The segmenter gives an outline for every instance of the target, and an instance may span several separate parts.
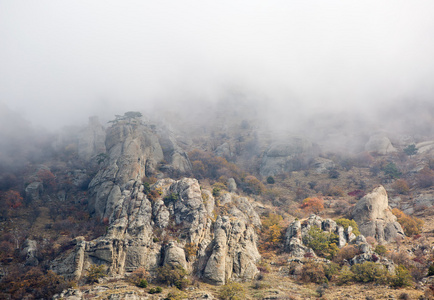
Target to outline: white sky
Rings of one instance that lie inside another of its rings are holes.
[[[128,110],[146,111],[156,102],[182,101],[188,97],[212,101],[224,95],[226,90],[234,87],[249,94],[269,98],[271,104],[281,112],[298,102],[308,109],[359,109],[402,99],[422,98],[434,101],[434,1],[352,1],[348,0],[286,1],[99,1],[42,1],[0,0],[0,101],[23,115],[36,125],[55,126],[86,120],[90,114],[121,114]]]

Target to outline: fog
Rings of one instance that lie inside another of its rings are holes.
[[[156,108],[193,107],[207,106],[235,94],[242,94],[245,102],[262,103],[260,110],[273,127],[292,127],[312,117],[332,113],[336,116],[354,113],[372,119],[382,119],[378,112],[394,106],[411,107],[413,102],[434,103],[434,1],[424,1],[201,1],[0,1],[0,102],[19,114],[33,125],[52,129],[71,124],[85,124],[89,115],[99,115],[104,121],[131,109],[146,113]]]

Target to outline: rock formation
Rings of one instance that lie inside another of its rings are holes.
[[[383,134],[376,134],[371,136],[365,146],[365,150],[369,152],[373,152],[378,154],[383,155],[389,154],[397,151],[393,146],[388,137]]]
[[[107,152],[107,156],[103,162],[100,170],[90,183],[89,186],[91,197],[91,211],[95,211],[101,219],[110,217],[115,205],[121,196],[121,191],[144,177],[152,175],[156,170],[157,163],[164,159],[163,151],[159,143],[157,136],[146,126],[139,123],[129,123],[122,121],[107,130],[106,144]]]
[[[215,284],[224,284],[230,279],[252,279],[258,272],[255,263],[260,257],[256,245],[257,236],[254,228],[260,226],[260,219],[247,198],[240,197],[234,194],[223,194],[224,201],[216,201],[209,190],[201,190],[197,179],[185,178],[180,180],[162,179],[152,185],[153,195],[148,194],[142,182],[143,177],[155,174],[156,164],[164,158],[164,152],[157,137],[149,127],[137,122],[132,124],[122,121],[108,129],[106,141],[107,156],[100,169],[89,185],[90,191],[90,209],[108,224],[107,234],[88,243],[82,238],[76,238],[74,250],[53,262],[52,269],[69,278],[79,278],[91,264],[105,264],[109,273],[122,275],[141,266],[154,273],[162,265],[172,266],[179,265],[206,281]]]
[[[168,164],[164,166],[168,171],[178,171],[185,174],[191,171],[192,167],[186,152],[179,146],[173,134],[172,134],[167,130],[159,132],[159,142],[163,150],[164,157]]]
[[[289,225],[284,238],[284,249],[294,257],[303,257],[306,253],[310,253],[311,255],[315,255],[313,250],[303,244],[303,237],[307,236],[311,227],[317,227],[324,231],[334,233],[338,236],[338,242],[337,246],[340,248],[344,247],[348,243],[350,243],[356,239],[356,236],[352,232],[352,228],[350,225],[346,230],[341,226],[337,225],[336,222],[330,219],[323,219],[316,215],[312,214],[308,219],[302,222],[296,220]]]
[[[258,272],[255,263],[260,257],[256,247],[255,226],[260,226],[259,218],[247,199],[229,193],[229,200],[224,207],[215,207],[215,200],[209,191],[206,201],[202,199],[202,193],[196,179],[185,178],[178,181],[167,179],[160,180],[152,187],[162,192],[161,198],[150,200],[143,192],[143,185],[137,182],[128,189],[120,191],[120,198],[113,205],[113,209],[109,219],[110,224],[106,235],[91,242],[86,242],[82,239],[76,239],[75,249],[68,257],[57,260],[53,265],[54,270],[70,278],[76,278],[84,275],[83,271],[91,264],[106,264],[111,274],[122,274],[143,266],[148,270],[154,270],[162,265],[180,265],[208,282],[215,284],[223,284],[232,278],[252,279]],[[193,247],[195,253],[187,258],[186,247]],[[222,214],[212,221],[217,210],[221,210]]]
[[[40,182],[36,181],[31,183],[25,188],[25,193],[27,203],[28,202],[33,202],[39,200],[43,191],[43,184]]]
[[[78,153],[79,157],[85,160],[89,160],[93,157],[101,153],[106,153],[105,141],[106,135],[104,127],[99,123],[98,117],[94,116],[89,118],[89,122],[87,127],[82,131],[80,133],[78,137]]]
[[[335,233],[338,237],[337,247],[341,248],[347,245],[350,245],[356,248],[359,254],[348,260],[347,263],[351,265],[358,264],[368,261],[380,263],[387,267],[387,269],[394,275],[395,266],[392,261],[375,253],[372,247],[367,242],[365,236],[361,234],[356,237],[351,226],[345,229],[341,226],[337,225],[336,222],[330,219],[325,219],[313,214],[308,219],[301,222],[298,219],[290,224],[286,232],[284,239],[284,250],[291,255],[290,261],[294,261],[300,263],[300,264],[304,262],[299,259],[307,256],[318,259],[312,249],[303,244],[303,238],[308,235],[309,231],[312,227],[316,227],[326,232]]]
[[[365,236],[373,236],[379,243],[392,241],[405,236],[400,224],[396,221],[397,219],[393,214],[389,206],[387,193],[383,186],[379,186],[370,193],[366,195],[360,200],[357,203],[352,212],[352,217],[358,225],[360,232]]]
[[[260,174],[263,176],[270,176],[299,169],[302,164],[308,163],[310,159],[314,158],[318,152],[317,146],[306,139],[299,137],[292,137],[282,142],[277,142],[272,144],[265,153],[263,157],[260,169]]]

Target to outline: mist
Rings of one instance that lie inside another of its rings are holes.
[[[414,103],[434,103],[434,38],[434,3],[430,1],[276,1],[221,1],[214,3],[199,1],[161,1],[154,3],[143,1],[39,1],[35,2],[1,1],[0,6],[0,102],[35,126],[42,126],[52,131],[70,124],[85,124],[89,115],[98,115],[104,122],[126,111],[135,110],[150,114],[181,108],[185,116],[200,116],[228,101],[242,101],[255,108],[272,129],[307,130],[305,125],[321,118],[336,121],[337,116],[368,120],[372,124],[397,128],[396,119],[392,126],[383,113],[394,107],[412,107]],[[427,115],[428,121],[432,121],[432,115]]]

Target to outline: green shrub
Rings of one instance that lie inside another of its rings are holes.
[[[331,262],[329,263],[324,265],[324,270],[326,278],[330,281],[334,279],[337,275],[339,272],[339,265],[333,262]]]
[[[220,195],[221,193],[221,189],[217,187],[214,187],[212,191],[212,195],[215,197],[221,196]]]
[[[338,225],[342,226],[346,231],[349,226],[353,227],[352,228],[352,232],[357,236],[358,236],[360,235],[360,231],[359,231],[357,223],[353,220],[350,220],[345,218],[341,218],[336,220],[337,225]]]
[[[178,200],[178,195],[175,193],[171,193],[171,194],[166,196],[165,198],[164,196],[164,202],[167,203],[173,202],[177,200]]]
[[[166,297],[166,298],[163,299],[165,300],[180,300],[187,299],[187,298],[185,294],[185,293],[178,291],[180,292],[170,292]]]
[[[143,268],[138,268],[132,272],[128,277],[128,281],[137,286],[142,288],[146,288],[148,284],[147,280],[146,282],[146,277],[148,276],[148,272]]]
[[[92,264],[87,272],[86,279],[87,282],[89,283],[93,283],[98,282],[99,279],[102,278],[106,276],[105,271],[106,268],[105,265],[98,265]]]
[[[266,180],[267,183],[270,184],[274,184],[275,182],[274,177],[272,176],[268,176]]]
[[[339,273],[337,277],[337,281],[338,285],[342,285],[351,283],[354,279],[354,274],[348,266],[343,266]]]
[[[149,294],[153,294],[160,293],[164,290],[160,287],[155,287],[157,288],[152,288],[149,290]]]
[[[361,264],[356,264],[351,267],[351,271],[354,273],[354,281],[367,283],[368,282],[373,282],[379,284],[385,284],[389,283],[390,279],[390,275],[387,269],[383,265],[377,264],[373,262],[365,262]]]
[[[240,284],[235,282],[231,282],[226,284],[220,288],[219,297],[223,300],[242,300],[246,299],[246,293],[244,287]]]
[[[406,155],[410,156],[415,155],[418,151],[418,149],[417,149],[415,144],[410,144],[412,145],[409,145],[405,148],[403,150]]]
[[[143,185],[144,186],[143,193],[146,194],[150,193],[151,190],[150,185],[148,182],[144,182]]]
[[[397,167],[393,162],[388,163],[383,169],[385,175],[392,179],[399,178],[401,174],[401,173]]]
[[[428,269],[428,273],[427,276],[431,276],[434,275],[434,264],[431,264]]]
[[[137,285],[138,287],[143,288],[147,288],[148,284],[147,280],[143,279],[141,279]]]
[[[374,251],[375,252],[380,255],[382,255],[386,254],[387,250],[387,248],[383,245],[377,245]]]
[[[186,270],[181,266],[178,265],[173,267],[171,266],[166,265],[157,269],[157,274],[156,278],[158,282],[164,283],[168,285],[174,285],[178,288],[181,289],[185,288],[188,283],[185,278],[187,274]]]
[[[399,265],[397,269],[396,270],[396,275],[392,277],[391,281],[391,285],[394,287],[400,287],[411,286],[413,283],[413,279],[410,273],[403,265]]]
[[[307,235],[303,237],[303,243],[307,246],[311,248],[317,255],[331,259],[338,253],[339,249],[336,244],[338,243],[338,237],[335,233],[324,232],[320,229],[316,227],[312,227],[309,231]]]

